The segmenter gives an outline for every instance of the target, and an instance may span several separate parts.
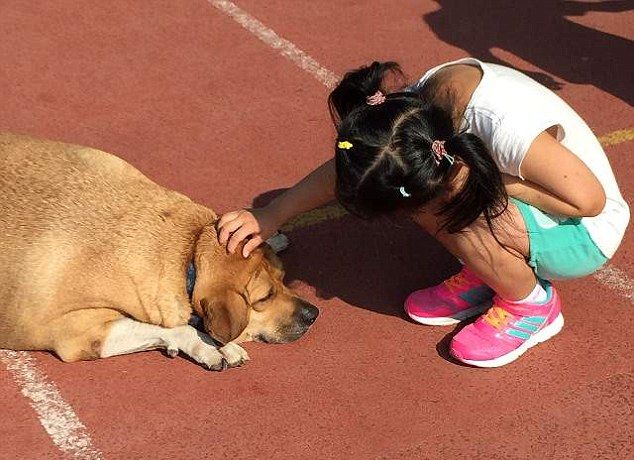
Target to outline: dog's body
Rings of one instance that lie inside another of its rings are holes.
[[[52,350],[64,361],[91,359],[155,348],[167,348],[171,356],[180,350],[211,368],[241,364],[247,357],[245,351],[230,341],[258,340],[287,341],[296,338],[308,328],[317,315],[316,309],[291,295],[281,282],[282,270],[274,256],[263,249],[249,259],[229,255],[217,243],[215,229],[216,214],[180,194],[157,185],[123,160],[99,150],[4,133],[0,137],[0,348],[27,350]],[[203,318],[206,330],[225,346],[217,350],[209,338],[186,324],[193,311]],[[186,272],[191,262],[196,266],[197,276],[192,301],[186,290]]]

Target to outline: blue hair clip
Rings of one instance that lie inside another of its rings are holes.
[[[411,197],[411,194],[406,191],[404,186],[401,186],[399,189],[399,190],[401,194],[404,198],[408,198]]]

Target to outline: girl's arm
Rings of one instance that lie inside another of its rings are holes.
[[[504,180],[507,192],[511,196],[530,204],[548,213],[561,216],[576,217],[589,217],[598,215],[604,208],[606,199],[605,192],[602,186],[596,177],[582,161],[547,132],[542,132],[531,145],[521,165],[521,171],[525,180],[504,174]]]
[[[231,212],[222,216],[218,224],[220,244],[224,244],[228,242],[227,247],[232,254],[240,242],[251,236],[243,249],[243,256],[247,257],[251,251],[272,235],[284,222],[297,215],[325,204],[333,200],[336,176],[334,159],[331,159],[316,169],[291,188],[287,190],[265,207],[252,210],[243,210]]]

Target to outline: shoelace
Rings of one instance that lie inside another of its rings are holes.
[[[494,304],[483,316],[483,320],[489,323],[490,325],[499,330],[509,322],[509,320],[513,318],[513,315],[504,309]]]

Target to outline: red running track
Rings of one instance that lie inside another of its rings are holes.
[[[245,368],[211,374],[183,359],[171,360],[156,352],[69,365],[46,353],[34,353],[38,364],[87,428],[94,446],[107,459],[184,458],[344,458],[627,458],[632,452],[631,385],[631,301],[592,278],[558,285],[565,304],[566,326],[561,334],[512,365],[496,370],[471,369],[447,360],[447,344],[455,329],[422,327],[404,319],[400,304],[409,291],[439,281],[457,267],[450,257],[430,239],[410,225],[365,224],[348,217],[291,232],[292,247],[283,257],[295,288],[320,307],[321,315],[313,330],[300,342],[283,346],[246,345],[253,360]],[[0,129],[94,146],[120,155],[160,183],[187,194],[221,212],[263,201],[331,155],[332,132],[325,104],[327,88],[204,0],[78,3],[68,0],[38,3],[4,0],[0,17],[0,101]],[[584,116],[599,135],[634,126],[631,78],[624,65],[631,57],[633,11],[618,11],[621,2],[558,2],[535,0],[521,7],[500,1],[408,1],[338,2],[237,0],[238,5],[338,75],[371,59],[398,59],[413,78],[436,63],[470,54],[511,64],[550,84]],[[65,458],[50,439],[9,373],[0,365],[0,459]],[[631,142],[607,148],[627,200],[633,196]],[[632,279],[632,239],[629,234],[612,264]]]

